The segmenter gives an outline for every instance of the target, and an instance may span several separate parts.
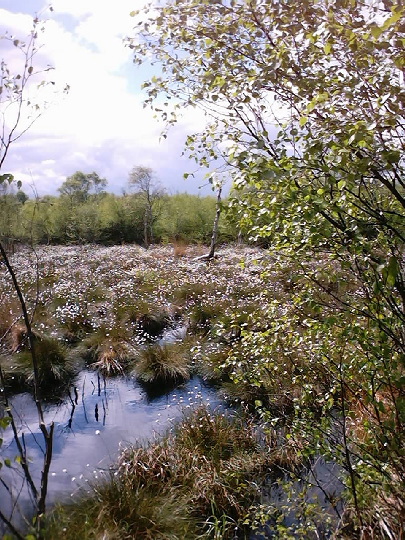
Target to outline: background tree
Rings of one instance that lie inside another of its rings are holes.
[[[246,334],[245,376],[259,385],[275,368],[270,359],[278,357],[278,366],[292,382],[298,370],[302,389],[292,405],[298,412],[290,434],[296,433],[297,442],[306,436],[306,447],[338,460],[346,470],[347,504],[354,511],[349,521],[354,536],[370,530],[384,538],[403,534],[400,514],[405,502],[397,483],[405,484],[405,465],[401,448],[405,416],[403,384],[405,345],[405,288],[404,247],[405,231],[404,116],[405,106],[403,45],[405,37],[405,7],[395,2],[304,2],[298,7],[289,0],[233,0],[229,2],[199,2],[195,0],[173,0],[160,7],[146,8],[136,38],[129,42],[138,63],[151,61],[163,65],[160,73],[144,84],[150,105],[161,111],[161,95],[172,97],[161,114],[173,124],[181,104],[204,107],[211,120],[204,132],[187,138],[188,149],[203,165],[221,149],[233,176],[238,195],[229,208],[251,239],[267,238],[281,267],[290,267],[295,275],[301,276],[299,287],[291,288],[289,317],[280,311],[276,301],[268,305],[268,327],[261,337]],[[325,421],[320,428],[307,404],[316,399]],[[291,348],[301,352],[291,368]],[[249,361],[251,349],[262,361]],[[338,285],[339,281],[351,284],[351,292]],[[336,423],[341,436],[336,445]]]
[[[5,244],[9,244],[11,246],[18,234],[18,229],[20,220],[21,208],[22,205],[18,199],[13,184],[9,184],[7,181],[0,184],[0,240]]]
[[[177,194],[166,197],[161,207],[161,211],[155,225],[155,237],[166,242],[180,241],[194,243],[209,244],[212,233],[213,223],[215,218],[216,206],[216,201],[214,197],[210,196],[203,197],[184,193],[182,194]],[[231,232],[223,221],[219,231],[221,240],[232,240]]]
[[[72,203],[82,203],[87,201],[92,192],[99,195],[107,185],[108,181],[104,178],[100,178],[96,172],[86,174],[80,171],[76,171],[75,173],[66,179],[58,190],[62,196],[66,196],[69,197]]]
[[[165,191],[161,185],[154,176],[153,169],[143,166],[135,166],[130,173],[128,182],[130,186],[135,193],[138,193],[143,203],[144,211],[144,220],[143,224],[144,230],[144,244],[147,249],[152,241],[153,243],[153,225],[156,219],[156,213],[159,203],[162,199],[165,193]]]
[[[108,183],[105,178],[101,178],[96,172],[88,173],[87,174],[77,170],[73,175],[69,176],[61,186],[59,190],[62,200],[54,208],[52,213],[57,221],[56,229],[59,230],[59,237],[58,242],[93,242],[98,240],[99,233],[98,207],[101,200],[105,193],[104,189]],[[64,202],[68,200],[68,207]]]
[[[74,242],[91,242],[105,244],[135,243],[142,244],[144,240],[144,203],[138,194],[118,196],[110,193],[105,193],[100,197],[90,196],[86,202],[71,207],[67,205],[65,196],[43,196],[39,200],[29,199],[22,206],[12,194],[0,198],[0,208],[5,205],[4,211],[0,213],[1,231],[21,242],[28,242],[31,238],[35,243],[56,244],[64,244]],[[195,243],[210,244],[216,212],[216,199],[212,196],[203,197],[184,193],[161,198],[153,224],[153,234],[155,242],[181,241]],[[235,240],[234,228],[225,215],[219,224],[218,241],[224,242]]]
[[[54,243],[56,240],[55,219],[54,221],[55,208],[58,203],[58,198],[51,196],[45,196],[37,200],[29,199],[24,205],[21,211],[21,218],[19,230],[17,237],[23,241],[27,241],[30,237],[35,244],[39,243],[46,244]]]

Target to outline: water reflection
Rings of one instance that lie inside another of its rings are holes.
[[[216,406],[219,402],[214,390],[204,385],[200,379],[195,378],[174,389],[164,389],[154,394],[131,378],[123,377],[104,379],[97,372],[86,370],[81,373],[64,402],[45,406],[45,424],[55,423],[53,454],[49,483],[48,505],[71,496],[93,479],[105,473],[114,462],[122,446],[138,441],[142,441],[165,432],[173,420],[179,416],[183,408],[206,402]],[[13,397],[10,402],[18,426],[19,436],[23,436],[32,474],[38,485],[42,468],[44,447],[34,402],[30,394],[24,393]],[[2,480],[10,487],[12,498],[4,485],[0,485],[0,505],[3,512],[9,512],[16,499],[22,509],[21,513],[26,513],[31,504],[21,469],[16,466],[2,473]],[[18,451],[10,429],[6,429],[3,436],[2,457],[9,457],[13,460]],[[15,510],[15,522],[22,522],[20,518]]]

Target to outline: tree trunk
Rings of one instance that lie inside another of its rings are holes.
[[[149,225],[148,221],[149,221],[148,211],[147,207],[145,210],[144,217],[144,244],[146,249],[148,249],[149,245],[149,240],[148,235]]]
[[[215,255],[215,250],[217,241],[218,233],[219,222],[221,211],[221,203],[222,185],[218,190],[216,206],[216,213],[214,221],[210,246],[210,250],[207,256],[207,259],[212,259]]]

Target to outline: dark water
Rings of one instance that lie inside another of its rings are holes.
[[[262,489],[262,504],[271,508],[271,514],[276,517],[283,513],[282,525],[289,528],[293,538],[320,539],[324,540],[335,537],[334,533],[337,529],[344,507],[342,496],[343,492],[342,475],[343,471],[339,465],[331,461],[327,461],[321,455],[306,466],[303,466],[297,479],[292,482],[288,474],[283,475],[279,481],[269,481]],[[277,519],[272,518],[250,535],[250,540],[266,540],[278,538],[283,538],[277,530],[276,523]],[[288,489],[283,488],[283,482],[288,481]],[[305,526],[308,522],[312,526],[307,528]],[[306,529],[305,536],[301,531]],[[300,531],[294,535],[293,531]]]
[[[164,434],[181,415],[190,408],[202,404],[209,404],[214,408],[224,407],[215,390],[205,385],[201,379],[195,378],[172,391],[150,394],[134,378],[120,377],[102,379],[95,371],[85,370],[79,376],[70,390],[70,396],[61,404],[50,404],[45,407],[45,425],[55,424],[53,457],[49,475],[48,510],[55,502],[69,500],[93,482],[114,471],[114,465],[121,449],[132,443],[149,441]],[[302,488],[306,486],[306,503],[316,503],[325,517],[329,516],[333,524],[337,517],[324,495],[339,496],[343,488],[339,480],[341,472],[336,465],[319,458],[310,470],[303,471],[302,482],[298,481],[294,485],[295,496],[287,497],[280,484],[270,481],[262,494],[262,504],[281,509],[291,506],[291,511],[285,514],[285,525],[289,526],[299,522],[295,511],[296,504],[302,504]],[[31,462],[30,471],[39,487],[44,453],[43,438],[39,428],[37,412],[32,397],[25,392],[12,397],[11,404],[21,440],[22,436]],[[12,522],[23,531],[25,520],[31,517],[33,507],[21,467],[15,463],[12,468],[3,467],[0,471],[0,480],[4,480],[10,491],[0,482],[0,510],[8,516],[12,515]],[[9,457],[12,461],[18,453],[11,429],[7,428],[3,433],[4,442],[0,450],[2,458]],[[251,540],[263,540],[277,537],[270,520],[250,536]],[[317,535],[308,535],[308,538],[330,538],[330,533],[325,527],[321,524]],[[0,519],[0,536],[6,532]]]
[[[100,378],[95,371],[82,371],[70,393],[70,397],[61,404],[45,406],[45,424],[55,423],[54,446],[49,482],[48,506],[57,501],[72,497],[89,482],[107,473],[116,460],[121,448],[138,441],[146,441],[167,431],[173,421],[179,418],[184,410],[202,403],[208,403],[214,407],[221,404],[214,390],[204,385],[200,379],[195,378],[168,393],[152,397],[132,378],[119,377],[106,379]],[[20,437],[24,434],[24,440],[31,463],[30,469],[38,485],[43,461],[43,438],[39,429],[37,412],[32,397],[24,392],[13,397],[11,401],[12,409],[18,425]],[[11,494],[0,484],[0,509],[5,513],[9,513],[13,503],[17,502],[13,512],[13,521],[21,525],[24,515],[30,515],[30,501],[21,469],[16,463],[12,469],[2,468],[1,477],[11,489]],[[10,427],[3,432],[2,458],[9,457],[13,460],[18,453]]]

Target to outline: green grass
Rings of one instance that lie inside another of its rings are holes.
[[[44,398],[57,396],[60,392],[68,388],[78,371],[78,364],[76,356],[71,354],[65,345],[56,339],[45,336],[35,335],[35,353],[38,365],[38,386]],[[9,356],[3,366],[6,382],[10,384],[11,388],[17,390],[32,389],[34,382],[34,376],[32,360],[32,355],[27,345],[24,341],[19,347],[17,352]]]
[[[167,384],[183,382],[189,379],[191,375],[190,368],[190,360],[189,349],[186,342],[179,343],[177,342],[163,345],[155,344],[148,345],[138,350],[138,358],[134,365],[134,373],[139,381],[149,384]]]

